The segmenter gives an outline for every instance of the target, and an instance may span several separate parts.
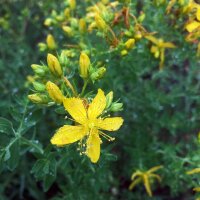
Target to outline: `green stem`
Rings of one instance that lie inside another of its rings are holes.
[[[84,80],[84,83],[80,97],[81,95],[82,97],[88,84],[89,80],[87,79],[88,80]]]

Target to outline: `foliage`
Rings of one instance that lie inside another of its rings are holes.
[[[1,92],[0,143],[0,170],[1,174],[0,193],[0,199],[50,199],[54,200],[67,199],[153,199],[157,200],[174,199],[193,199],[198,196],[198,191],[199,183],[198,170],[200,166],[200,149],[198,136],[200,119],[198,111],[200,107],[199,85],[200,19],[200,6],[197,1],[187,0],[174,0],[134,1],[124,0],[116,1],[102,0],[97,2],[88,0],[82,1],[69,0],[61,1],[21,1],[5,1],[1,7],[0,26],[1,37],[0,42],[3,47],[0,51]],[[51,138],[64,125],[74,125],[81,124],[91,130],[94,124],[100,126],[96,121],[107,117],[121,120],[112,124],[112,128],[104,125],[104,130],[113,130],[117,132],[98,134],[102,139],[100,159],[96,154],[97,149],[93,151],[96,161],[83,145],[90,146],[88,136],[80,144],[64,142],[65,132],[56,144]],[[92,113],[99,112],[90,122],[81,123],[72,112],[84,105],[88,115],[92,103],[97,97],[99,87],[104,93],[95,104],[95,108]],[[155,174],[161,183],[157,182],[148,174],[148,170],[160,165],[164,167]],[[140,184],[131,187],[131,174],[139,173]],[[70,98],[74,99],[71,111],[68,104]],[[115,141],[106,141],[102,136],[110,140],[115,136]],[[76,148],[82,148],[79,153]],[[122,121],[123,117],[124,122],[121,128]]]

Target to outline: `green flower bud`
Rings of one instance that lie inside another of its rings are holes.
[[[38,65],[36,64],[32,64],[31,67],[35,73],[39,76],[44,76],[47,71],[48,71],[48,68],[45,66]]]
[[[114,102],[111,106],[110,111],[113,112],[117,112],[123,110],[123,104],[121,103]]]
[[[109,92],[106,96],[106,109],[109,108],[112,103],[113,99],[113,91]]]
[[[30,99],[33,103],[40,104],[47,104],[48,102],[48,97],[45,95],[37,93],[29,95],[28,94],[29,101]]]
[[[100,67],[100,68],[93,72],[90,77],[92,78],[90,79],[94,82],[97,80],[101,79],[104,75],[106,71],[106,68],[104,67]]]
[[[45,85],[41,83],[35,81],[31,84],[33,84],[34,89],[40,92],[46,91],[45,90]]]

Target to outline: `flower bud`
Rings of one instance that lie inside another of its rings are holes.
[[[62,26],[63,31],[69,36],[72,36],[73,35],[73,31],[71,27],[67,26]]]
[[[45,66],[38,65],[36,64],[32,64],[31,67],[35,73],[39,76],[41,76],[45,75],[45,74],[48,70],[49,69]]]
[[[128,53],[128,51],[126,50],[122,50],[121,52],[121,56],[126,56]]]
[[[112,103],[113,99],[113,91],[109,92],[106,96],[106,109],[109,108]]]
[[[49,80],[46,84],[46,89],[49,95],[54,102],[61,104],[63,101],[64,96],[63,95],[61,91],[57,85],[50,81]]]
[[[44,104],[48,103],[48,97],[45,95],[37,93],[29,95],[28,94],[28,99],[32,101],[33,103],[40,104]]]
[[[79,30],[81,33],[85,33],[86,31],[86,23],[85,19],[81,18],[79,21]]]
[[[46,44],[41,42],[42,43],[38,43],[39,50],[41,51],[45,51],[47,49],[47,45]]]
[[[80,76],[84,79],[88,78],[88,74],[90,66],[90,59],[86,53],[82,52],[80,56],[79,63],[79,68]]]
[[[71,10],[74,10],[76,7],[76,0],[69,0],[69,5]]]
[[[95,16],[95,20],[97,28],[102,31],[105,32],[107,31],[107,27],[108,28],[106,23],[103,19],[99,14],[96,14]]]
[[[92,81],[95,82],[97,80],[101,79],[104,75],[106,71],[106,68],[104,67],[100,67],[100,68],[96,70],[96,71],[91,74],[91,76],[90,76]]]
[[[60,77],[62,74],[62,70],[60,64],[58,60],[54,55],[50,54],[47,55],[47,60],[48,66],[51,72],[56,76]]]
[[[138,18],[138,22],[141,23],[144,21],[145,17],[146,16],[144,12],[141,12],[139,17]]]
[[[54,38],[53,35],[49,34],[48,34],[46,39],[47,47],[52,50],[56,49],[56,45],[57,46]]]
[[[68,8],[67,7],[64,11],[64,15],[67,19],[70,18],[70,9]]]
[[[128,50],[132,49],[135,43],[135,39],[134,38],[130,38],[132,39],[128,39],[125,43],[125,46],[127,50]]]
[[[47,26],[51,26],[53,20],[51,18],[47,18],[44,22],[44,25]]]
[[[117,112],[123,110],[122,106],[123,108],[123,104],[121,103],[114,102],[111,106],[110,111],[113,112]]]
[[[35,81],[31,84],[33,84],[34,89],[40,92],[46,91],[45,90],[45,85],[41,83]]]

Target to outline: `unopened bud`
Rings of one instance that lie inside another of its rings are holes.
[[[64,11],[64,15],[67,19],[70,18],[70,9],[68,8],[67,7]]]
[[[144,21],[145,17],[146,16],[144,12],[141,12],[139,17],[138,18],[138,22],[142,23]]]
[[[47,55],[47,60],[48,66],[51,72],[56,76],[60,77],[62,74],[62,70],[60,64],[58,60],[54,55],[50,54]]]
[[[57,103],[61,104],[63,101],[64,96],[63,95],[61,91],[57,85],[50,81],[49,80],[46,84],[46,89],[48,93],[52,100],[56,102]]]
[[[42,95],[42,94],[37,93],[35,94],[28,95],[29,101],[30,99],[33,103],[40,104],[47,104],[48,102],[48,97],[46,95]]]
[[[47,45],[46,44],[41,42],[42,43],[38,43],[39,50],[41,51],[45,51],[47,49]]]
[[[31,67],[35,73],[39,76],[41,76],[45,75],[45,74],[48,70],[49,69],[45,66],[38,65],[36,64],[32,64]]]
[[[97,80],[101,79],[104,75],[106,71],[106,68],[104,67],[100,67],[100,68],[96,70],[96,71],[91,74],[91,76],[90,76],[92,81],[95,82]]]
[[[73,35],[73,31],[71,27],[67,26],[62,26],[63,31],[69,36],[72,36]]]
[[[79,59],[79,66],[80,76],[85,79],[88,78],[89,71],[90,65],[90,59],[86,53],[82,52]]]
[[[106,109],[109,108],[112,103],[113,99],[113,91],[109,92],[106,96]]]
[[[56,49],[56,43],[54,38],[53,35],[49,34],[48,34],[46,39],[47,47],[52,50]]]
[[[47,26],[51,26],[53,20],[51,18],[47,18],[44,22],[44,25]]]
[[[45,85],[41,83],[35,81],[31,84],[33,84],[34,89],[40,92],[46,91],[45,90]]]
[[[139,40],[143,37],[142,36],[141,32],[137,32],[134,36],[135,39]]]
[[[126,56],[128,53],[128,51],[126,50],[122,50],[121,52],[121,56]]]
[[[117,112],[123,110],[123,104],[122,103],[118,103],[116,102],[112,104],[110,110],[112,112]]]
[[[99,14],[96,14],[95,16],[95,20],[97,28],[102,31],[105,32],[107,31],[107,27],[108,28],[106,23],[103,19]]]
[[[86,31],[86,23],[85,19],[81,18],[79,21],[79,30],[81,33],[85,33]]]
[[[125,46],[127,50],[128,48],[128,50],[132,49],[135,43],[135,39],[133,38],[129,39],[125,42]]]
[[[76,7],[76,0],[69,0],[69,5],[71,10],[74,10]]]

